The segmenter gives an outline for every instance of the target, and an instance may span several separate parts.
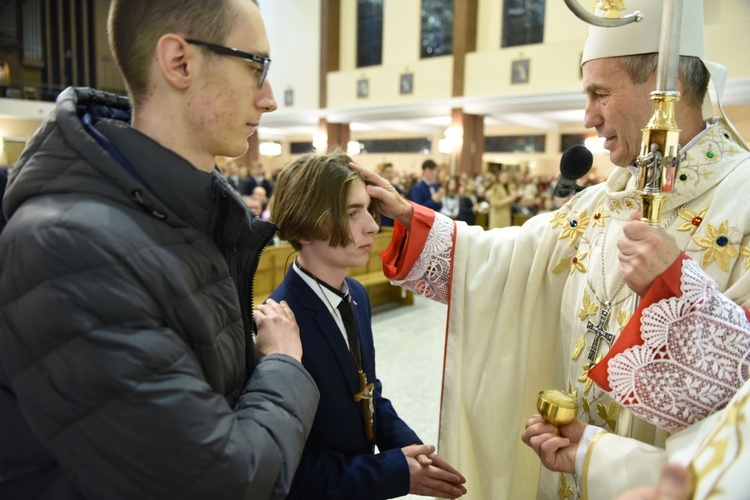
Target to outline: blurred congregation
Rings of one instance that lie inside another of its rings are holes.
[[[438,195],[434,208],[453,219],[490,229],[522,224],[532,216],[559,209],[570,196],[560,198],[552,195],[558,178],[551,175],[531,175],[527,172],[487,172],[475,175],[464,173],[451,175],[447,165],[439,165],[429,159],[424,163],[436,165],[429,181],[422,176],[400,170],[389,162],[378,165],[377,171],[385,178],[408,200],[413,200],[413,188],[420,183],[429,184]],[[270,209],[274,185],[279,171],[270,172],[259,160],[247,165],[241,164],[235,159],[228,159],[217,165],[230,184],[245,200],[254,212],[265,220],[271,220]],[[594,173],[588,173],[578,184],[584,188],[601,182],[603,178]],[[392,221],[385,217],[380,222],[387,226],[392,225]]]

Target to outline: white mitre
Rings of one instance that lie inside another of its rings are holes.
[[[610,28],[590,26],[582,57],[582,65],[594,59],[659,52],[663,7],[666,0],[627,0],[616,2],[599,0],[596,5],[595,15],[602,17],[608,12],[601,7],[608,4],[624,3],[625,9],[619,14],[626,15],[638,11],[643,15],[643,20],[618,27]],[[715,89],[716,103],[721,114],[742,145],[748,148],[724,113],[720,100],[724,90],[728,71],[725,66],[705,59],[704,0],[682,0],[682,19],[680,35],[680,55],[698,57],[708,69]],[[708,91],[703,108],[704,119],[715,115]]]
[[[663,8],[664,2],[660,0],[624,0],[625,10],[620,13],[624,16],[638,10],[643,16],[643,20],[619,27],[609,28],[590,26],[588,36],[583,50],[582,63],[594,59],[659,52]],[[703,15],[703,0],[683,0],[680,47],[680,54],[705,59]],[[606,13],[601,7],[603,2],[599,1],[594,14],[603,18]]]

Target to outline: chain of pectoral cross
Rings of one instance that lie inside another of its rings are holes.
[[[594,337],[588,354],[588,358],[592,365],[596,362],[596,357],[599,347],[600,341],[604,340],[611,346],[614,339],[614,334],[606,330],[607,324],[611,310],[614,301],[621,291],[625,284],[624,278],[621,279],[614,292],[611,301],[607,296],[605,264],[606,240],[610,225],[611,218],[607,223],[603,236],[601,250],[601,272],[603,301],[600,300],[596,291],[589,281],[588,283],[597,300],[602,303],[601,313],[598,324],[594,324],[591,320],[587,321],[586,330],[594,333]],[[616,303],[624,301],[630,295],[626,295],[622,300]]]
[[[594,337],[587,357],[592,365],[596,362],[596,358],[601,340],[606,341],[610,347],[616,335],[606,330],[608,320],[613,306],[626,300],[631,294],[628,294],[618,302],[614,302],[625,284],[624,278],[620,280],[612,296],[611,300],[607,298],[606,289],[605,259],[606,245],[606,240],[611,219],[607,221],[607,226],[604,231],[601,248],[601,264],[602,292],[604,297],[604,301],[600,300],[596,291],[587,279],[588,284],[595,296],[597,300],[601,302],[602,306],[599,322],[596,324],[590,320],[587,321],[586,330],[594,333]],[[671,225],[680,212],[687,204],[687,203],[677,207],[666,223],[662,225],[661,229],[664,230]]]

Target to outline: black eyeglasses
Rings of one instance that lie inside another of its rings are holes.
[[[184,39],[187,43],[203,47],[216,53],[222,55],[231,56],[257,63],[262,64],[263,68],[258,79],[258,89],[262,88],[270,67],[271,59],[268,57],[258,55],[244,52],[234,48],[232,48],[192,39]]]

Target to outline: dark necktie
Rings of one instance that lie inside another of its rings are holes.
[[[361,368],[361,356],[358,329],[351,302],[350,295],[347,293],[343,298],[337,307],[342,319],[346,332],[350,351],[358,368]]]
[[[366,434],[368,440],[372,440],[374,435],[374,383],[368,383],[366,375],[362,366],[360,344],[357,325],[352,306],[349,293],[347,293],[337,307],[343,321],[349,343],[349,349],[358,372],[358,376],[360,385],[360,391],[354,395],[354,401],[362,404]]]

